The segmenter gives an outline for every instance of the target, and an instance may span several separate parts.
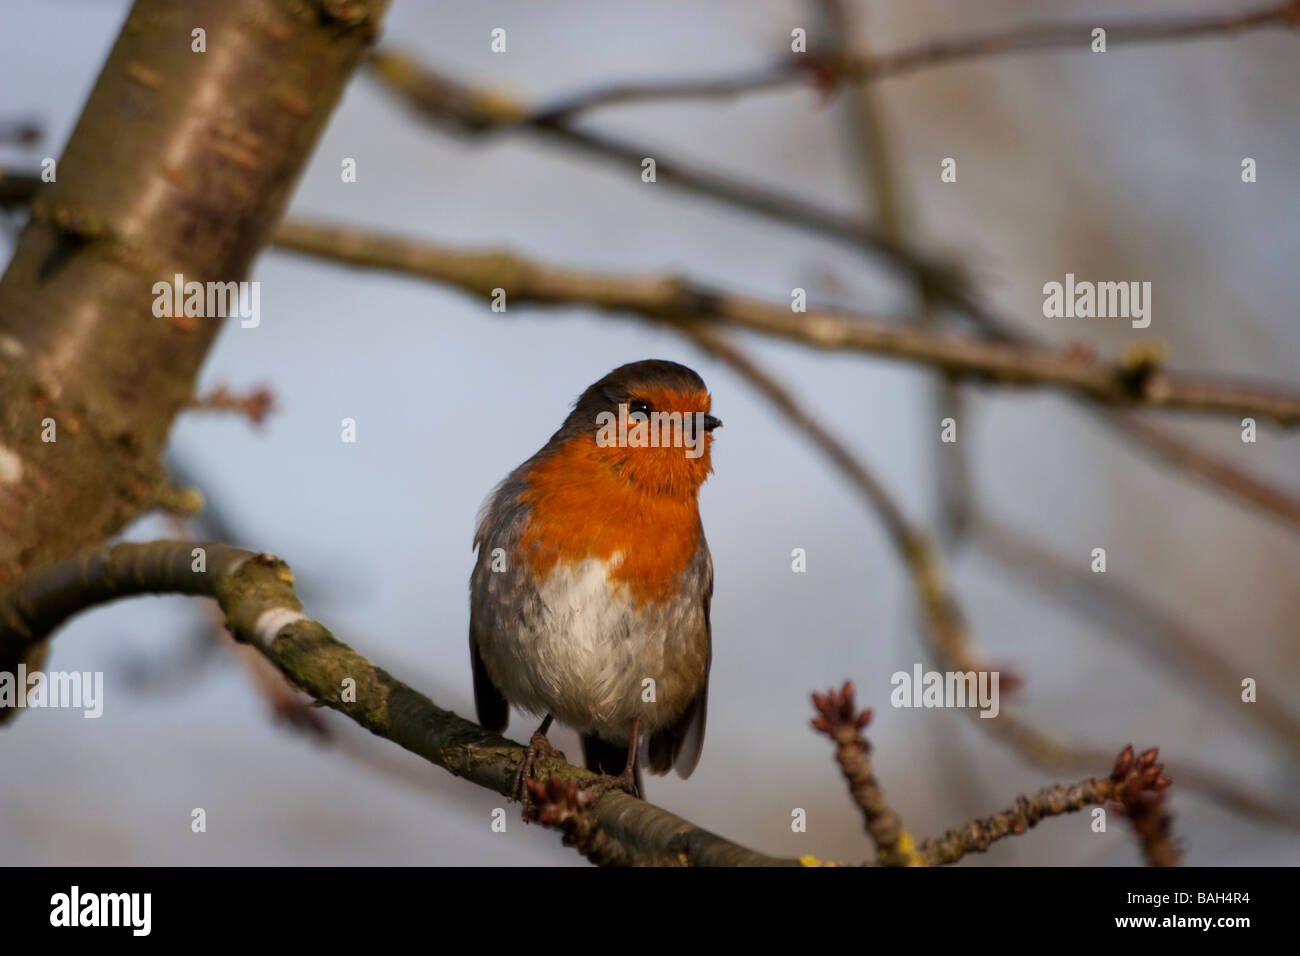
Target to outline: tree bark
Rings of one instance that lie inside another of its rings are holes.
[[[174,320],[153,315],[154,283],[182,274],[187,282],[246,280],[252,260],[265,244],[348,79],[374,39],[388,0],[136,0],[49,183],[42,185],[0,288],[0,584],[108,538],[144,511],[161,476],[160,456],[174,416],[188,398],[222,319]],[[0,645],[0,671],[17,665],[19,648]],[[193,50],[197,29],[203,29],[206,53]]]

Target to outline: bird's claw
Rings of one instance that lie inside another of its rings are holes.
[[[564,758],[563,753],[553,748],[545,734],[536,731],[532,736],[517,770],[515,782],[511,792],[511,798],[527,805],[530,792],[525,782],[534,777],[537,764],[541,761],[555,757]]]
[[[594,804],[611,789],[619,789],[636,798],[640,798],[640,794],[636,785],[634,771],[630,767],[616,776],[605,774],[600,775],[597,779],[583,787],[582,792],[587,803]]]

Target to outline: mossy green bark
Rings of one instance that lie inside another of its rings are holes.
[[[145,544],[126,543],[96,550],[39,571],[8,591],[0,590],[0,639],[27,646],[43,640],[72,615],[109,600],[147,593],[178,593],[216,597],[233,636],[259,649],[295,686],[364,727],[462,778],[504,795],[511,793],[523,747],[441,707],[335,638],[321,623],[305,618],[278,626],[266,622],[302,610],[289,566],[271,554],[258,554],[215,543],[159,541]],[[592,806],[570,838],[593,862],[612,864],[699,865],[792,865],[797,861],[769,857],[733,843],[660,808],[613,789]],[[540,776],[591,782],[596,776],[553,757],[539,766]]]

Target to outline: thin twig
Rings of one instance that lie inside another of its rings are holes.
[[[426,67],[410,56],[389,49],[375,52],[368,64],[373,75],[418,115],[444,129],[475,136],[506,132],[523,132],[601,159],[639,175],[643,158],[655,159],[658,184],[716,201],[761,217],[780,226],[806,230],[885,259],[894,268],[933,289],[944,302],[966,313],[982,313],[985,308],[970,295],[965,279],[950,266],[890,239],[873,224],[737,177],[670,158],[668,152],[651,145],[576,128],[563,118],[547,119],[532,115],[529,106],[505,94],[469,86]]]
[[[1031,796],[1020,796],[1012,808],[923,842],[918,853],[930,866],[953,863],[971,853],[986,852],[993,843],[1008,836],[1022,834],[1047,817],[1077,812],[1090,806],[1113,805],[1132,819],[1148,863],[1157,866],[1175,866],[1180,862],[1181,854],[1171,839],[1168,816],[1163,811],[1164,794],[1172,781],[1163,774],[1163,767],[1156,762],[1157,751],[1152,749],[1137,757],[1130,745],[1119,755],[1109,778],[1089,778],[1072,785],[1060,785],[1042,790]]]
[[[889,53],[850,56],[837,61],[824,59],[817,64],[847,82],[866,82],[899,75],[911,71],[995,55],[1049,49],[1090,53],[1095,29],[1104,28],[1107,48],[1158,42],[1234,37],[1263,28],[1293,28],[1300,24],[1300,2],[1287,1],[1244,12],[1152,17],[1107,23],[1095,18],[1087,21],[1035,23],[1014,28],[935,39]]]
[[[812,694],[812,700],[818,715],[812,719],[812,726],[835,742],[837,759],[855,802],[862,811],[866,828],[876,847],[878,862],[886,866],[925,866],[925,860],[916,852],[914,840],[905,829],[899,816],[887,802],[870,761],[870,745],[863,732],[873,716],[871,709],[857,710],[853,685],[846,681],[841,689],[832,688],[825,694]]]
[[[1216,13],[1154,17],[1108,23],[1100,17],[1086,21],[1033,23],[1015,27],[937,38],[889,52],[855,55],[832,50],[811,50],[806,54],[797,54],[769,67],[723,76],[674,80],[615,81],[578,93],[564,95],[537,110],[535,117],[552,121],[571,120],[584,113],[606,106],[669,100],[732,100],[746,95],[783,89],[815,78],[824,86],[828,81],[859,84],[993,56],[1048,50],[1090,52],[1093,29],[1104,28],[1108,51],[1141,44],[1214,38],[1230,38],[1267,28],[1293,28],[1300,24],[1300,3],[1290,1],[1238,13]]]
[[[267,387],[260,387],[243,394],[237,394],[224,385],[219,385],[210,392],[191,398],[186,405],[187,409],[192,410],[226,412],[235,412],[244,416],[256,427],[260,427],[271,412],[275,410],[275,399],[273,391]]]

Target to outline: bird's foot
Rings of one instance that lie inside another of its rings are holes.
[[[511,792],[511,798],[527,804],[530,792],[525,782],[535,777],[537,763],[555,757],[564,759],[563,753],[553,748],[544,732],[539,730],[533,734],[518,768],[514,785]]]
[[[594,804],[611,789],[620,789],[634,797],[641,798],[636,783],[634,771],[630,766],[617,776],[602,774],[595,780],[583,786],[581,790],[585,800],[590,804]]]

